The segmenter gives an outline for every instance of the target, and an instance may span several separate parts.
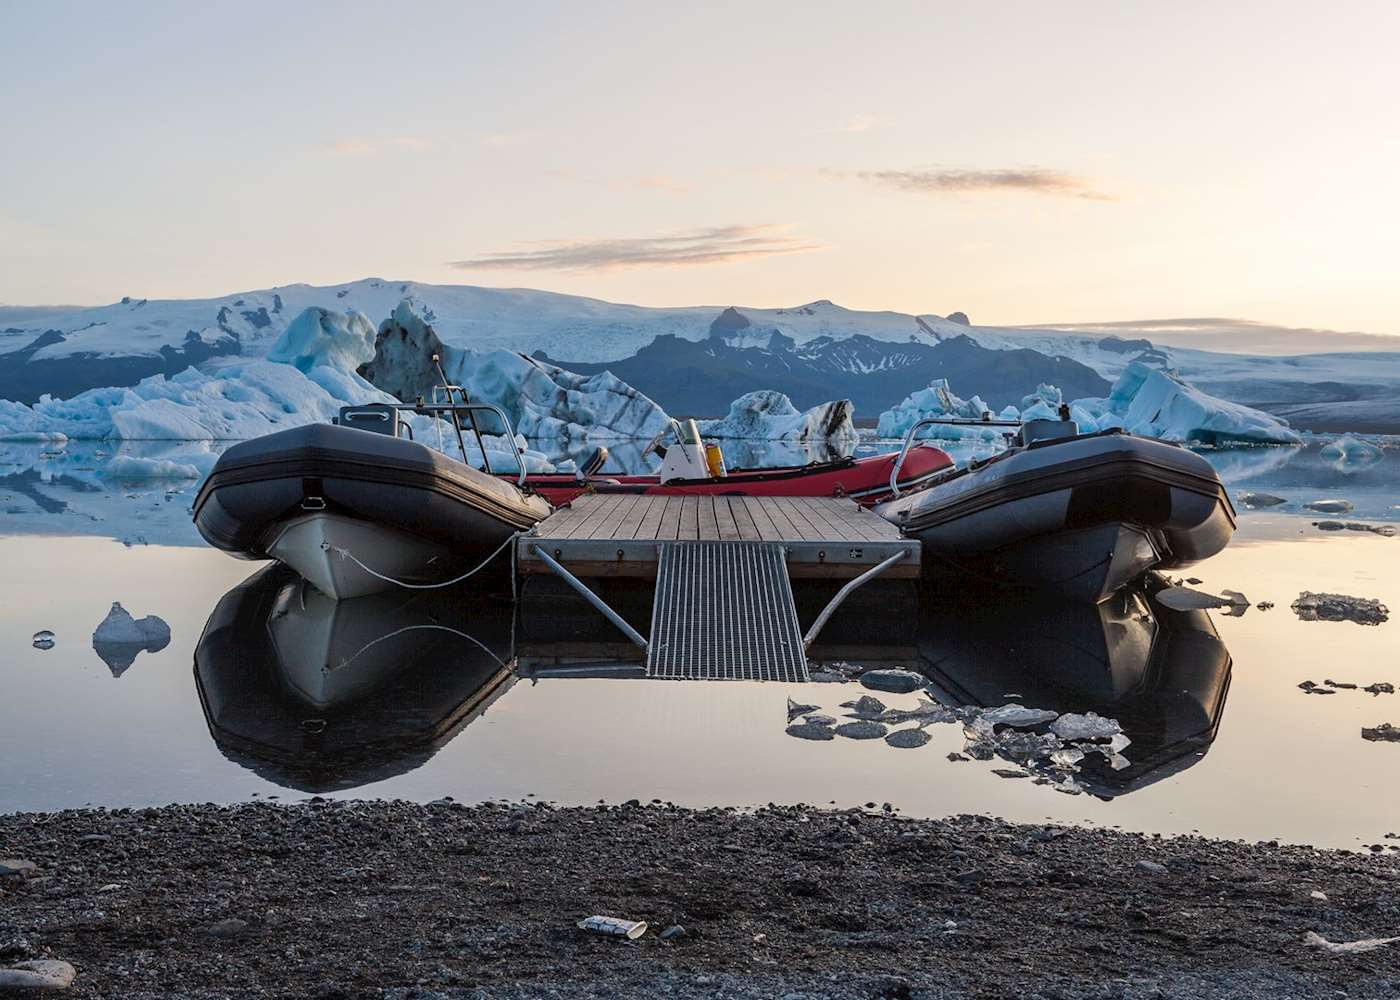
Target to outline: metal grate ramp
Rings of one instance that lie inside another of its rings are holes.
[[[735,541],[731,542],[692,542],[661,545],[646,673],[657,678],[761,680],[803,682],[810,679],[782,544]]]

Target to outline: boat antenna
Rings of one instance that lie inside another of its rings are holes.
[[[454,394],[454,387],[449,383],[441,364],[439,353],[432,353],[431,359],[437,371],[447,398],[448,409],[464,464],[471,464],[465,444],[460,420],[455,405]],[[478,430],[477,437],[482,449],[483,458],[489,470],[489,459],[485,459],[485,448]],[[467,403],[466,392],[462,388],[463,403]]]

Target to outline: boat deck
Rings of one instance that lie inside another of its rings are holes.
[[[521,575],[551,571],[535,552],[537,546],[579,576],[656,578],[663,546],[721,542],[777,544],[782,547],[788,573],[791,578],[851,579],[902,551],[905,555],[883,575],[894,578],[918,577],[921,549],[919,542],[904,538],[896,527],[850,499],[703,495],[686,496],[610,495],[589,494],[559,509],[517,541],[517,568]]]

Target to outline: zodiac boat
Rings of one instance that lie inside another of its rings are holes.
[[[1080,435],[1073,420],[1032,420],[1022,425],[1005,452],[934,479],[919,493],[901,496],[874,506],[876,512],[922,542],[932,573],[1050,591],[1072,600],[1099,602],[1150,569],[1179,569],[1215,554],[1227,545],[1235,529],[1235,513],[1223,484],[1207,460],[1178,445],[1116,431]],[[905,450],[919,427],[937,420],[917,422],[906,435]]]
[[[514,535],[546,517],[553,509],[544,498],[524,488],[524,464],[518,448],[519,471],[513,483],[399,435],[400,409],[452,412],[493,410],[506,425],[508,442],[516,442],[503,413],[485,404],[423,408],[378,404],[344,409],[339,425],[311,424],[275,433],[232,446],[222,455],[194,501],[194,521],[207,542],[242,559],[275,559],[288,565],[333,599],[350,599],[390,588],[395,582],[440,583],[489,557]],[[384,424],[384,433],[371,433],[366,416]]]

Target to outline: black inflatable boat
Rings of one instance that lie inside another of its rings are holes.
[[[394,586],[390,580],[414,583],[442,582],[473,566],[501,547],[512,534],[530,527],[549,514],[550,504],[516,485],[395,434],[375,433],[350,426],[311,424],[234,445],[221,456],[196,498],[193,515],[200,534],[212,545],[237,556],[252,559],[272,558],[286,563],[333,599],[355,598]],[[386,420],[398,421],[386,406]]]
[[[1115,431],[1081,435],[1071,420],[1037,420],[1024,424],[1008,450],[988,460],[961,468],[922,492],[877,505],[874,510],[923,543],[933,572],[1047,590],[1072,600],[1098,602],[1150,569],[1184,567],[1217,553],[1227,545],[1235,529],[1235,513],[1220,479],[1205,458],[1177,445]]]

